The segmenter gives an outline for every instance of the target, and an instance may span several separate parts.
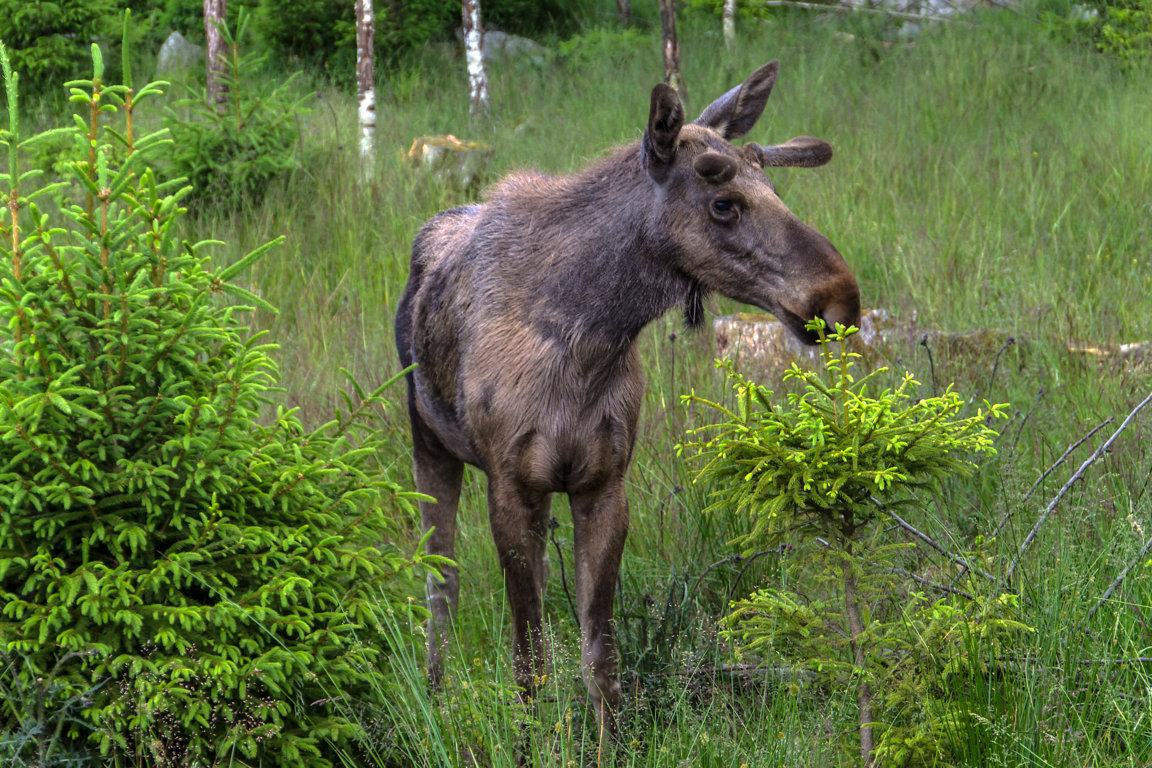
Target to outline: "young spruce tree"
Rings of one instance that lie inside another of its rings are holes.
[[[1,46],[10,125],[0,136],[8,155],[0,177],[5,203],[0,212],[0,640],[8,690],[35,690],[50,670],[53,687],[38,707],[69,706],[53,742],[72,755],[87,751],[106,764],[328,766],[362,734],[352,709],[373,706],[387,689],[373,662],[388,644],[373,628],[385,582],[422,562],[389,546],[396,520],[410,514],[414,496],[382,476],[374,461],[380,438],[367,421],[381,402],[379,389],[309,433],[291,409],[261,418],[276,383],[273,345],[239,325],[252,308],[266,303],[230,281],[275,243],[264,245],[221,270],[205,256],[210,243],[181,241],[177,227],[187,186],[158,178],[150,160],[171,148],[166,132],[137,135],[132,117],[140,102],[160,92],[158,83],[134,90],[125,53],[125,84],[105,84],[99,48],[92,46],[93,78],[67,84],[80,114],[67,132],[81,159],[67,166],[68,180],[47,184],[20,169],[21,151],[48,135],[21,137],[15,75]],[[0,711],[0,735],[35,733],[49,716],[10,705]]]
[[[949,687],[964,688],[969,671],[980,676],[980,658],[970,653],[974,640],[1008,637],[1026,628],[1013,620],[1015,596],[993,594],[990,585],[978,582],[970,561],[963,559],[962,587],[935,601],[908,587],[914,575],[896,566],[896,557],[911,544],[884,539],[886,529],[902,530],[900,512],[926,507],[927,495],[951,477],[972,472],[971,456],[993,453],[994,431],[987,425],[1007,407],[994,404],[965,417],[966,402],[950,388],[937,397],[920,398],[916,381],[907,373],[896,389],[872,390],[884,367],[857,380],[852,372],[856,355],[846,350],[846,338],[857,329],[840,327],[826,339],[821,320],[808,326],[822,335],[824,370],[808,371],[795,364],[784,375],[801,385],[782,405],[771,392],[726,366],[738,400],[735,409],[691,395],[685,398],[721,413],[720,423],[696,429],[685,446],[704,462],[697,478],[715,483],[714,503],[748,515],[751,530],[737,542],[747,553],[784,548],[792,553],[785,561],[786,586],[764,588],[736,603],[726,621],[728,636],[747,650],[771,650],[793,661],[835,690],[853,690],[858,714],[860,765],[948,765],[948,739],[959,717],[968,716],[949,702]]]

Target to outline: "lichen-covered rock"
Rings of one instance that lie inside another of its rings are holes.
[[[474,188],[481,182],[493,155],[492,147],[482,142],[462,140],[450,134],[420,136],[414,140],[406,156],[413,166],[443,183],[463,189]]]

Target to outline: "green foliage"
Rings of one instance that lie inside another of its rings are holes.
[[[116,8],[114,0],[55,0],[51,2],[30,2],[26,0],[0,0],[0,38],[8,48],[12,67],[20,72],[28,91],[39,93],[62,80],[79,75],[89,57],[89,47],[93,40],[110,30]]]
[[[788,409],[775,404],[772,393],[736,372],[727,361],[717,364],[726,371],[737,393],[737,411],[691,394],[685,400],[719,410],[727,420],[692,430],[691,435],[714,434],[706,440],[686,443],[705,463],[697,477],[719,485],[712,508],[727,506],[752,517],[752,530],[738,542],[749,552],[763,544],[776,545],[781,536],[799,529],[816,529],[823,535],[851,538],[857,528],[868,525],[882,509],[918,504],[919,494],[952,476],[969,472],[973,466],[964,455],[991,452],[994,434],[985,421],[1003,415],[1005,405],[988,406],[970,417],[959,416],[968,406],[951,388],[938,397],[919,398],[919,384],[909,373],[895,390],[887,389],[871,395],[868,385],[888,371],[883,367],[858,380],[850,373],[858,354],[846,351],[847,336],[856,330],[839,328],[827,340],[840,345],[839,357],[824,345],[825,372],[808,371],[794,362],[784,377],[798,382],[803,390],[787,395]]]
[[[159,86],[105,85],[100,50],[93,45],[93,77],[69,83],[72,102],[88,113],[68,128],[22,139],[14,79],[2,50],[11,124],[0,137],[9,154],[1,180],[9,203],[0,213],[0,646],[6,651],[5,708],[0,711],[0,743],[11,744],[10,758],[97,750],[114,763],[204,765],[236,761],[288,766],[330,766],[332,748],[350,749],[363,730],[338,704],[344,698],[371,704],[385,687],[374,664],[389,640],[372,630],[382,593],[389,602],[399,575],[436,559],[405,556],[390,544],[417,497],[383,476],[374,458],[383,440],[369,418],[382,404],[382,389],[359,396],[324,426],[305,431],[295,410],[266,411],[278,377],[272,346],[258,334],[247,338],[239,318],[268,303],[233,280],[276,243],[266,243],[221,270],[204,255],[211,242],[184,242],[177,233],[187,187],[160,180],[152,164],[173,145],[165,130],[136,136],[131,115]],[[20,172],[21,150],[64,132],[84,158],[65,167],[71,182],[39,183],[39,171]]]
[[[1049,29],[1055,36],[1072,41],[1088,41],[1099,51],[1113,55],[1127,63],[1145,60],[1152,54],[1152,0],[1090,0],[1084,3],[1073,3],[1066,0],[1048,0],[1038,3],[1037,10]]]
[[[737,394],[736,410],[691,394],[685,400],[719,410],[724,420],[689,432],[712,437],[685,444],[706,462],[697,477],[715,483],[713,509],[725,508],[752,518],[751,531],[737,539],[746,551],[796,545],[796,554],[786,559],[785,582],[796,587],[765,588],[736,603],[725,621],[727,636],[748,651],[778,653],[796,661],[833,690],[857,689],[862,751],[889,765],[934,765],[951,758],[948,740],[968,711],[948,695],[990,673],[986,666],[998,645],[1026,628],[1012,617],[1016,607],[1013,595],[988,595],[966,567],[968,592],[949,587],[946,599],[930,602],[921,592],[897,601],[909,582],[929,583],[904,568],[900,558],[910,544],[885,542],[882,523],[902,523],[895,510],[923,508],[925,493],[939,488],[948,478],[972,472],[969,454],[992,454],[994,433],[987,425],[1007,408],[999,404],[963,417],[967,404],[951,388],[936,397],[919,398],[918,383],[907,373],[897,388],[869,391],[885,367],[857,379],[851,374],[857,354],[847,351],[847,338],[857,329],[840,327],[825,340],[821,320],[808,326],[822,335],[823,371],[807,371],[794,362],[784,378],[797,381],[800,390],[787,394],[787,407],[776,404],[771,393],[722,363]]]
[[[306,4],[288,0],[262,0],[255,14],[254,29],[271,53],[283,60],[296,60],[325,70],[332,76],[339,76],[343,73],[343,80],[349,82],[354,78],[356,41],[355,34],[355,3],[338,0],[318,0]]]
[[[619,61],[634,56],[636,47],[643,45],[646,40],[646,33],[635,27],[617,27],[596,26],[569,37],[558,45],[558,53],[569,65],[579,67],[588,66],[594,62]]]
[[[1104,16],[1100,30],[1099,48],[1103,51],[1115,54],[1125,60],[1145,59],[1152,55],[1152,0],[1131,0],[1131,3],[1110,5],[1102,9]]]
[[[319,68],[338,82],[351,82],[355,74],[355,3],[350,0],[319,0],[303,3],[293,0],[260,0],[254,30],[273,55],[283,60],[303,62]],[[378,67],[389,68],[405,56],[431,43],[454,40],[454,31],[462,26],[461,3],[457,0],[399,0],[392,2],[377,2],[374,6],[376,20],[375,53]],[[550,33],[571,34],[590,10],[590,1],[568,2],[564,0],[485,0],[482,6],[484,27],[535,37]]]
[[[297,75],[292,75],[273,87],[255,87],[246,75],[260,60],[250,55],[240,55],[237,39],[243,36],[249,18],[242,13],[236,34],[226,27],[221,31],[228,49],[227,69],[220,78],[229,90],[226,105],[210,104],[203,86],[198,90],[184,86],[191,96],[178,102],[176,110],[169,110],[166,123],[174,140],[171,168],[174,175],[186,177],[193,190],[183,201],[191,208],[198,210],[208,205],[232,208],[258,203],[270,186],[298,167],[299,130],[297,121],[306,96],[292,97]]]

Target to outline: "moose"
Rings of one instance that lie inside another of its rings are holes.
[[[769,167],[817,167],[830,161],[833,148],[822,140],[800,136],[776,146],[730,144],[753,128],[764,108],[779,72],[773,60],[707,107],[696,121],[685,125],[683,104],[672,87],[655,85],[644,137],[571,176],[516,172],[493,185],[484,203],[443,211],[425,223],[412,244],[410,275],[395,317],[396,342],[407,379],[416,486],[435,501],[420,502],[428,552],[453,559],[457,510],[465,462],[486,472],[488,513],[513,623],[514,677],[529,697],[542,681],[549,657],[542,625],[542,600],[547,578],[546,543],[552,493],[568,493],[574,529],[574,568],[584,686],[604,733],[615,733],[614,713],[621,696],[613,621],[613,598],[630,518],[624,479],[632,456],[645,382],[637,350],[640,330],[675,306],[683,306],[690,327],[702,323],[704,298],[713,291],[772,313],[804,342],[816,342],[804,324],[819,316],[829,325],[859,321],[859,285],[836,247],[786,208],[763,171]],[[442,656],[459,596],[459,569],[447,566],[428,580],[428,674],[434,687],[442,675]]]

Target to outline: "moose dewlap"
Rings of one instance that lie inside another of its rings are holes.
[[[758,121],[777,76],[779,62],[771,61],[709,106],[695,122],[686,124],[677,92],[662,83],[654,88],[644,137],[573,176],[515,173],[493,186],[485,203],[443,211],[425,224],[413,243],[410,276],[396,318],[397,345],[403,365],[420,364],[407,376],[416,486],[437,501],[421,504],[423,526],[434,529],[428,552],[453,558],[457,508],[464,462],[488,474],[488,509],[512,616],[516,681],[530,694],[548,666],[541,614],[546,535],[551,493],[568,493],[574,525],[575,570],[584,682],[607,734],[615,731],[613,713],[621,695],[612,616],[614,591],[629,520],[624,480],[633,449],[644,386],[636,339],[643,327],[679,304],[691,325],[702,321],[703,297],[712,290],[775,314],[797,336],[811,342],[804,322],[820,316],[830,326],[859,320],[859,286],[842,257],[826,238],[799,220],[777,197],[763,170],[775,166],[819,166],[829,161],[833,149],[821,140],[801,136],[778,146],[734,145]],[[460,592],[457,569],[445,567],[442,580],[429,578],[429,673],[435,683],[442,673],[441,654]]]

